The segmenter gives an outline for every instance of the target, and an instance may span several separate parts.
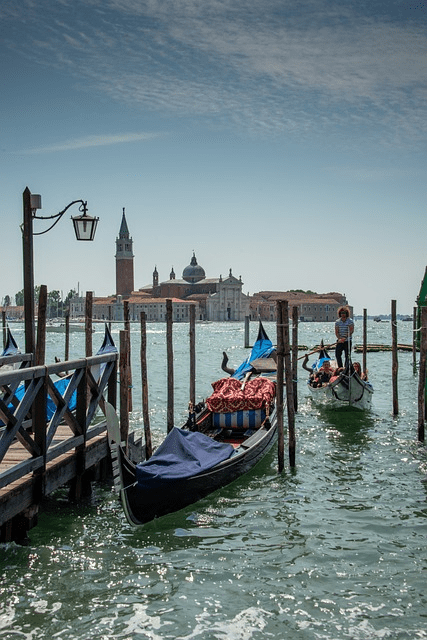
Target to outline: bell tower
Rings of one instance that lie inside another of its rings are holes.
[[[116,239],[116,295],[120,295],[128,298],[134,289],[134,268],[133,241],[129,233],[125,215],[125,208],[123,208],[123,212],[119,235]]]

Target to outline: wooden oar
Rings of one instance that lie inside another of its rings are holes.
[[[298,360],[309,356],[322,350],[323,349],[331,349],[331,348],[336,346],[337,343],[334,343],[334,344],[323,346],[316,349],[304,355],[299,357]]]

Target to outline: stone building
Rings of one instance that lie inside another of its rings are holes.
[[[298,308],[298,313],[299,321],[304,322],[334,322],[337,318],[338,309],[342,306],[348,306],[351,317],[353,314],[353,309],[348,304],[345,294],[334,292],[322,294],[318,294],[310,292],[290,291],[285,292],[271,291],[263,291],[251,296],[250,313],[251,319],[260,319],[266,321],[276,321],[277,300],[287,300],[289,304],[289,312],[291,316],[293,306]]]
[[[198,263],[194,251],[190,264],[184,268],[181,279],[176,279],[174,269],[172,268],[169,279],[160,283],[156,266],[154,270],[152,284],[141,288],[140,292],[156,297],[169,298],[175,297],[180,299],[197,303],[199,312],[197,316],[199,320],[220,321],[242,321],[249,313],[249,297],[242,293],[243,283],[241,277],[237,279],[230,268],[228,277],[206,278],[205,270]]]

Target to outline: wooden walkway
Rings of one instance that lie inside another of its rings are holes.
[[[29,529],[36,524],[39,505],[42,499],[57,489],[71,483],[71,497],[77,499],[84,493],[98,466],[108,459],[109,453],[104,415],[104,391],[108,391],[108,401],[116,406],[118,353],[111,353],[47,366],[28,367],[28,356],[21,356],[21,369],[2,372],[0,367],[0,420],[4,424],[0,431],[0,541],[24,540]],[[55,385],[57,374],[67,370],[69,376],[63,390],[59,393]],[[47,397],[53,405],[47,413]],[[69,409],[73,398],[75,409]],[[0,366],[5,363],[5,359],[0,357]],[[13,360],[8,356],[7,365]]]

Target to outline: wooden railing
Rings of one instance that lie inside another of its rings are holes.
[[[108,401],[115,407],[117,398],[117,372],[118,352],[42,366],[28,367],[24,366],[31,362],[31,354],[22,354],[0,359],[0,365],[4,364],[20,363],[23,368],[3,371],[0,366],[0,419],[2,423],[0,430],[0,465],[13,443],[20,442],[28,455],[25,459],[0,473],[0,489],[29,473],[43,477],[47,464],[74,448],[78,456],[78,472],[83,473],[86,467],[85,458],[85,449],[87,441],[105,430],[105,421],[93,421],[99,407],[105,415],[104,404],[104,391],[108,391]],[[59,424],[67,424],[70,430],[70,437],[55,444],[54,440]],[[60,392],[55,383],[66,372],[68,381]],[[72,399],[73,409],[69,408]],[[48,404],[51,408],[47,414]]]

